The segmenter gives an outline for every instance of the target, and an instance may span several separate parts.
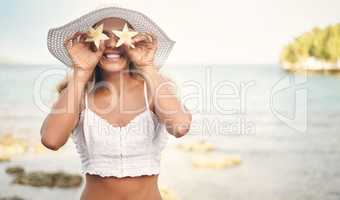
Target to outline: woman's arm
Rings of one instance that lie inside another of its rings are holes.
[[[78,122],[80,113],[84,90],[86,83],[82,81],[77,80],[77,76],[73,76],[68,82],[67,87],[61,92],[57,101],[53,106],[51,111],[45,119],[42,125],[41,130],[41,141],[43,145],[52,150],[57,150],[66,143],[72,131],[76,126]]]
[[[165,125],[168,132],[176,137],[180,137],[185,135],[189,130],[191,123],[192,117],[190,113],[180,102],[176,97],[174,89],[173,84],[164,77],[163,78],[156,69],[154,65],[154,59],[158,44],[158,40],[155,34],[151,33],[140,33],[131,40],[136,48],[129,48],[129,46],[124,44],[123,46],[128,55],[130,59],[136,66],[149,84],[150,89],[154,103],[155,111],[156,114]]]
[[[165,125],[168,132],[178,138],[183,136],[189,131],[191,124],[192,116],[189,110],[184,107],[181,103],[176,96],[176,92],[173,83],[163,76],[156,70],[154,66],[147,67],[143,66],[143,75],[148,83],[154,105],[155,110],[156,114]]]
[[[86,33],[76,32],[70,37],[66,39],[64,45],[67,49],[73,63],[73,76],[68,82],[67,86],[61,93],[57,101],[53,106],[51,111],[45,119],[41,128],[41,141],[43,145],[52,150],[57,150],[66,143],[71,133],[78,123],[81,106],[80,106],[84,95],[83,94],[87,83],[90,79],[97,64],[102,55],[105,48],[103,41],[100,42],[100,48],[95,51],[91,50],[89,43],[84,42],[87,36]]]

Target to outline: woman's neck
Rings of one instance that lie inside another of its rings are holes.
[[[130,75],[128,71],[119,71],[117,72],[103,72],[102,74],[102,78],[105,83],[105,87],[111,91],[113,90],[119,95],[123,89],[124,88],[128,87],[128,84],[134,82],[135,79]]]

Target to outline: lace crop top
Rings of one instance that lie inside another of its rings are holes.
[[[107,121],[88,108],[88,92],[85,93],[85,107],[80,115],[80,119],[77,126],[72,132],[71,137],[74,142],[80,158],[82,166],[82,173],[86,173],[103,177],[108,177],[112,176],[121,178],[129,176],[132,177],[144,175],[160,174],[160,164],[161,152],[164,148],[167,142],[168,136],[165,125],[160,122],[158,118],[149,108],[146,85],[144,81],[144,96],[146,104],[146,110],[134,117],[126,126],[118,127],[112,125]]]

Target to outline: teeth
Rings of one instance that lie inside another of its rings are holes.
[[[121,56],[117,54],[106,54],[105,56],[108,58],[118,58]]]

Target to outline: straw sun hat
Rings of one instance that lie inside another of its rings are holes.
[[[50,53],[67,66],[72,67],[72,61],[68,54],[67,50],[64,46],[64,40],[76,32],[86,32],[89,28],[99,21],[104,20],[102,19],[113,17],[120,18],[126,21],[131,24],[134,29],[139,32],[147,32],[155,34],[158,40],[158,46],[155,54],[155,58],[154,62],[157,68],[161,67],[168,56],[176,41],[171,40],[161,28],[157,25],[149,18],[145,15],[137,11],[132,10],[116,6],[108,6],[110,7],[101,8],[84,15],[76,20],[72,21],[65,25],[60,27],[50,29],[48,32],[47,43]]]

